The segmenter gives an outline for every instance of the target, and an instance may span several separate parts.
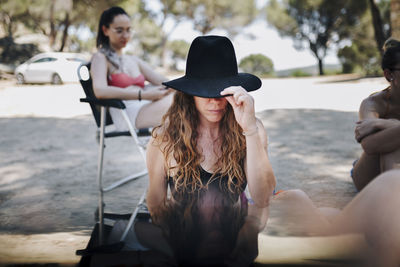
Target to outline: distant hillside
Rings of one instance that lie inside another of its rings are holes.
[[[297,71],[308,74],[312,76],[316,76],[319,73],[317,65],[313,65],[311,66],[295,68],[294,68],[283,70],[275,71],[276,76],[279,77],[285,77],[292,76],[293,73]],[[327,73],[335,72],[339,71],[339,73],[342,69],[342,66],[339,64],[325,64],[324,67],[324,71]]]

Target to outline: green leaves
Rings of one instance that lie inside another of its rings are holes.
[[[300,49],[306,47],[310,49],[318,61],[320,69],[320,74],[324,74],[322,61],[325,56],[330,44],[335,42],[337,43],[346,38],[351,30],[358,22],[361,15],[364,14],[367,8],[367,2],[364,0],[355,1],[347,0],[338,0],[334,1],[328,0],[285,0],[279,1],[275,0],[271,0],[266,8],[267,22],[277,29],[281,36],[290,36],[295,41],[295,48]]]
[[[250,73],[255,75],[262,76],[270,75],[274,72],[273,64],[271,59],[261,54],[253,54],[244,58],[240,61],[239,68],[244,72]]]

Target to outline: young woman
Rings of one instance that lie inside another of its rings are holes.
[[[247,217],[233,216],[238,219],[238,223],[226,222],[226,218],[232,218],[231,212],[240,214],[236,207],[241,207],[240,197],[247,186],[255,210],[263,211],[269,204],[275,184],[275,178],[268,158],[267,147],[267,135],[261,121],[256,118],[253,99],[248,92],[258,89],[262,82],[254,75],[238,72],[236,58],[233,46],[228,38],[217,36],[198,37],[193,41],[189,51],[185,76],[163,84],[177,90],[172,104],[163,118],[161,126],[155,128],[147,149],[147,161],[149,173],[149,187],[147,197],[147,204],[154,222],[163,228],[170,240],[174,238],[189,238],[181,226],[188,225],[188,220],[193,222],[189,232],[196,234],[196,246],[192,246],[190,261],[208,265],[226,260],[237,243],[235,239],[241,240],[244,235],[240,229],[256,229],[255,239],[258,233],[257,223],[250,223],[255,218],[259,218],[258,213]],[[173,206],[180,211],[181,216],[170,216],[165,220],[165,206]],[[171,242],[183,250],[188,248],[184,242]],[[188,254],[175,251],[175,255],[182,255],[183,262],[187,264],[183,256]],[[168,199],[168,187],[172,193]],[[172,218],[176,223],[170,224]]]
[[[371,95],[362,102],[360,107],[359,114],[360,119],[355,129],[355,135],[356,139],[362,146],[363,152],[359,160],[355,162],[352,177],[355,185],[359,191],[366,186],[371,180],[384,171],[396,168],[400,168],[400,132],[400,42],[394,39],[390,39],[385,42],[382,63],[382,67],[386,80],[391,84],[386,89]]]
[[[163,118],[161,126],[155,128],[147,150],[148,165],[150,182],[147,198],[147,202],[150,212],[155,211],[165,200],[167,196],[167,185],[169,185],[174,199],[193,196],[200,190],[205,190],[214,180],[220,186],[221,194],[215,193],[217,198],[220,195],[236,201],[247,185],[252,199],[257,206],[262,207],[267,206],[275,185],[275,178],[267,154],[267,136],[261,121],[255,117],[254,100],[247,92],[257,89],[261,86],[261,81],[253,75],[238,73],[235,55],[232,44],[226,37],[214,36],[196,37],[191,46],[187,61],[186,76],[163,84],[178,91],[175,95],[173,103]]]
[[[123,54],[123,50],[129,41],[132,33],[131,26],[131,20],[125,11],[119,7],[111,7],[103,12],[100,18],[97,39],[97,45],[98,51],[93,56],[91,62],[91,72],[94,92],[97,98],[102,99],[123,99],[132,125],[138,129],[152,127],[159,124],[162,116],[168,108],[172,100],[172,92],[160,84],[167,79],[153,70],[153,68],[136,56]],[[126,130],[128,129],[122,116],[118,109],[110,108],[110,114],[114,123],[118,130]]]

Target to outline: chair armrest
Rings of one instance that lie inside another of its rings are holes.
[[[122,100],[116,99],[107,99],[101,100],[94,98],[82,98],[81,97],[80,102],[84,102],[97,105],[108,107],[112,107],[120,109],[125,109],[126,107]]]

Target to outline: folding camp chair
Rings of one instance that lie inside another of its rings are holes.
[[[143,143],[138,136],[148,136],[150,135],[149,131],[144,129],[136,131],[132,125],[127,114],[125,105],[122,100],[114,99],[101,100],[96,98],[93,91],[92,80],[90,74],[90,63],[82,65],[78,68],[78,76],[85,93],[86,97],[79,100],[83,102],[89,103],[98,128],[97,130],[97,134],[99,145],[98,164],[97,177],[99,189],[98,219],[99,223],[99,245],[103,245],[104,222],[104,218],[118,218],[118,215],[104,213],[104,207],[103,194],[112,190],[119,186],[132,180],[134,180],[147,174],[147,169],[120,179],[116,182],[108,186],[104,187],[102,178],[104,149],[105,147],[105,138],[108,138],[122,136],[131,136],[136,144],[138,145],[140,153],[145,162],[145,152]],[[113,107],[119,109],[128,127],[129,131],[106,131],[106,126],[113,124],[112,119],[108,111],[109,107]],[[137,216],[140,208],[144,209],[141,214],[143,217],[149,215],[145,205],[140,205],[144,202],[145,196],[145,192],[143,192],[139,204],[130,217],[129,223],[126,230],[121,238],[121,242],[124,240],[134,220]]]

